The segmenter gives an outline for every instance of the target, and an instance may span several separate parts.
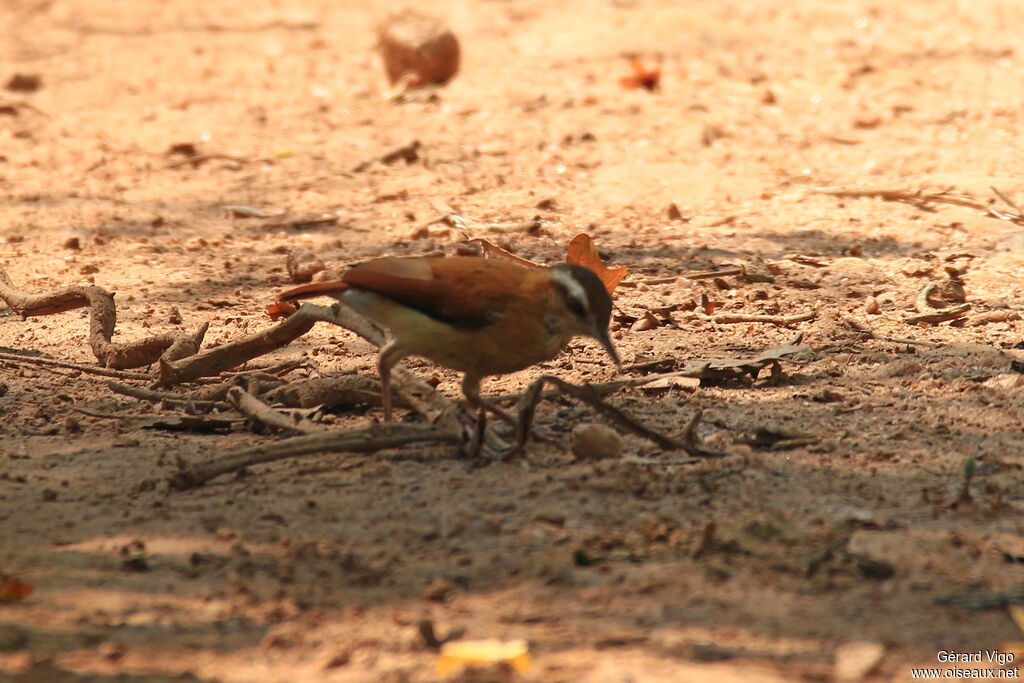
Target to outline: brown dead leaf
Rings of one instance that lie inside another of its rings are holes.
[[[295,313],[298,309],[295,303],[287,301],[278,301],[271,304],[266,307],[266,312],[271,319],[275,321],[279,319],[286,318]]]
[[[0,576],[0,603],[12,603],[22,600],[33,592],[33,588],[30,584],[10,578]]]
[[[655,315],[649,311],[645,311],[642,317],[637,320],[630,328],[630,332],[637,332],[650,330],[658,327],[662,324]]]
[[[581,233],[572,239],[568,247],[566,263],[581,265],[589,268],[597,274],[604,284],[608,292],[612,294],[623,278],[628,274],[628,270],[623,266],[608,268],[600,258],[590,236],[585,233]]]
[[[638,59],[634,59],[629,63],[634,72],[632,75],[621,78],[619,82],[622,87],[628,89],[635,89],[641,87],[649,91],[655,91],[659,89],[661,71],[660,66],[650,66]]]

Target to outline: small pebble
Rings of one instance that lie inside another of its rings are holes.
[[[582,460],[608,459],[621,457],[623,449],[622,439],[614,430],[605,425],[594,423],[580,424],[572,430],[572,451],[576,458]]]

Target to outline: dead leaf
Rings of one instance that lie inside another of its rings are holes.
[[[623,266],[608,268],[600,258],[590,236],[585,233],[581,233],[572,239],[568,247],[566,263],[581,265],[589,268],[597,274],[604,284],[608,292],[612,294],[623,278],[628,274],[628,270]]]
[[[10,578],[0,576],[0,603],[12,603],[22,600],[33,592],[33,588],[30,584]]]
[[[8,90],[18,92],[36,92],[41,86],[42,82],[41,77],[37,74],[30,74],[16,73],[7,81],[4,87]]]
[[[659,327],[662,323],[649,311],[645,311],[642,317],[637,320],[630,328],[630,332],[637,332],[650,330]]]
[[[622,87],[628,89],[635,89],[641,87],[649,91],[655,91],[659,89],[661,71],[660,66],[649,66],[641,60],[634,59],[629,63],[634,72],[632,75],[621,78],[619,82]]]
[[[271,304],[266,307],[266,313],[272,320],[276,320],[288,317],[296,312],[298,308],[293,302],[283,301],[279,301]]]

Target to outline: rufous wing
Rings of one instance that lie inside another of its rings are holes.
[[[300,299],[310,298],[318,296],[338,296],[350,287],[344,280],[330,280],[319,282],[309,283],[292,288],[281,293],[278,297],[278,301],[286,301]]]
[[[524,280],[532,271],[506,261],[476,257],[425,257],[421,258],[388,258],[375,260],[356,266],[343,275],[343,281],[353,288],[372,291],[423,313],[428,316],[456,326],[479,327],[488,325],[498,319],[507,309],[511,301],[520,296]]]

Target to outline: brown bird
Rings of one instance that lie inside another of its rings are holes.
[[[607,332],[613,302],[599,277],[587,267],[571,264],[533,269],[502,260],[463,256],[385,258],[356,265],[337,280],[302,285],[281,293],[279,302],[328,295],[341,300],[390,334],[378,357],[385,420],[391,421],[390,370],[405,356],[421,356],[444,367],[464,372],[462,391],[472,406],[489,409],[512,424],[515,420],[480,397],[480,383],[484,377],[517,371],[555,357],[575,335],[596,338],[618,366],[619,358]]]

